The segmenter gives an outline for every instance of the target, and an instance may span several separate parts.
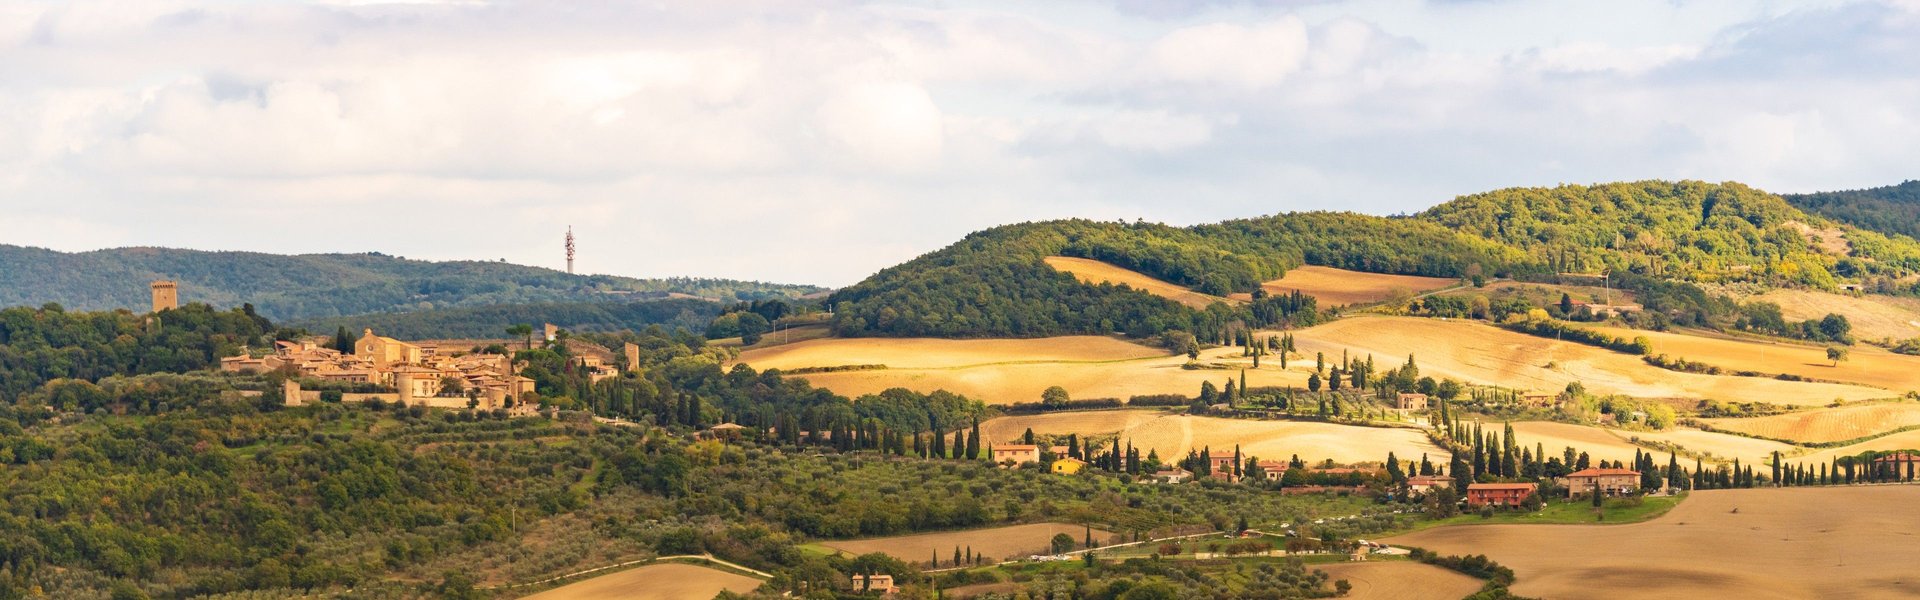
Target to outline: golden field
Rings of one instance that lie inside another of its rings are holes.
[[[1705,363],[1727,369],[1754,371],[1767,374],[1787,373],[1810,378],[1879,387],[1898,392],[1882,396],[1894,396],[1913,390],[1920,390],[1920,357],[1904,355],[1865,345],[1851,346],[1849,359],[1836,365],[1826,358],[1826,346],[1719,337],[1672,332],[1659,332],[1610,327],[1592,327],[1592,329],[1628,339],[1645,335],[1652,343],[1653,353]]]
[[[1776,450],[1789,455],[1800,449],[1787,444],[1689,428],[1678,428],[1657,432],[1629,431],[1545,421],[1513,422],[1517,442],[1529,450],[1540,444],[1548,457],[1561,456],[1564,448],[1571,446],[1578,452],[1586,452],[1594,460],[1613,460],[1630,462],[1637,450],[1654,453],[1663,464],[1668,453],[1633,444],[1635,438],[1646,441],[1661,441],[1678,445],[1689,451],[1703,453],[1720,460],[1709,458],[1706,462],[1729,462],[1738,457],[1746,465],[1767,458]],[[1502,424],[1488,423],[1487,428],[1497,430]],[[1681,460],[1691,465],[1692,459],[1682,455]]]
[[[1479,322],[1405,317],[1357,316],[1294,332],[1307,364],[1316,351],[1325,352],[1333,363],[1344,349],[1358,356],[1374,355],[1380,370],[1399,366],[1408,354],[1413,354],[1424,375],[1455,378],[1465,382],[1555,393],[1576,380],[1595,393],[1654,398],[1706,398],[1730,401],[1760,401],[1790,405],[1824,405],[1837,400],[1855,401],[1896,396],[1889,391],[1856,385],[1780,381],[1775,379],[1681,373],[1647,365],[1638,357],[1591,346],[1512,332]],[[1655,352],[1666,351],[1656,339]]]
[[[1164,461],[1171,462],[1185,456],[1188,451],[1210,448],[1213,455],[1230,454],[1237,444],[1243,456],[1280,461],[1296,455],[1309,463],[1329,459],[1339,463],[1382,462],[1391,451],[1401,460],[1417,460],[1424,453],[1438,462],[1447,453],[1433,444],[1422,431],[1405,428],[1368,427],[1309,421],[1274,421],[1192,416],[1163,411],[1129,409],[1125,410],[1087,411],[1003,417],[987,420],[982,426],[982,436],[993,444],[1015,443],[1030,428],[1037,434],[1118,435],[1123,445],[1130,441],[1145,457],[1151,449]]]
[[[1055,534],[1065,533],[1074,538],[1078,550],[1087,530],[1084,526],[1059,523],[1038,523],[1002,527],[853,540],[819,542],[820,545],[856,556],[876,552],[883,553],[907,562],[924,564],[937,554],[944,565],[951,560],[954,548],[969,549],[995,562],[1015,557],[1048,553],[1050,541]],[[1113,533],[1094,528],[1092,534],[1096,545],[1105,545],[1112,541]]]
[[[1324,572],[1330,577],[1328,581],[1347,580],[1352,587],[1349,593],[1341,598],[1348,600],[1456,600],[1477,592],[1484,585],[1483,581],[1445,568],[1409,561],[1375,561],[1312,565],[1312,569]]]
[[[1296,290],[1315,298],[1322,308],[1337,306],[1380,302],[1400,291],[1410,295],[1451,286],[1459,283],[1458,279],[1360,272],[1330,267],[1307,265],[1289,270],[1279,279],[1263,283],[1262,288],[1272,294],[1284,294]]]
[[[1104,262],[1090,259],[1056,256],[1044,258],[1045,263],[1057,270],[1071,274],[1081,281],[1090,284],[1109,283],[1128,286],[1140,291],[1170,299],[1193,308],[1202,309],[1215,302],[1228,302],[1226,298],[1199,293],[1191,290],[1187,287],[1157,279],[1147,275]]]
[[[1468,525],[1434,528],[1388,539],[1389,543],[1422,547],[1444,554],[1484,554],[1514,570],[1518,580],[1511,590],[1518,595],[1569,600],[1631,598],[1739,598],[1751,600],[1823,598],[1910,598],[1920,593],[1920,582],[1908,571],[1912,556],[1920,552],[1920,522],[1912,519],[1907,508],[1920,501],[1920,486],[1894,486],[1696,491],[1666,515],[1647,522],[1619,525]]]
[[[1920,302],[1912,299],[1883,296],[1861,296],[1806,290],[1784,289],[1772,291],[1745,299],[1773,302],[1779,305],[1783,316],[1790,321],[1803,321],[1822,318],[1831,313],[1846,316],[1852,326],[1855,337],[1863,339],[1890,338],[1896,340],[1920,337]]]
[[[886,369],[797,374],[818,387],[855,397],[897,387],[929,392],[942,389],[995,404],[1039,401],[1042,390],[1055,385],[1063,386],[1075,398],[1120,398],[1148,394],[1197,394],[1203,381],[1220,385],[1239,376],[1239,369],[1184,369],[1187,357],[1113,338],[1097,336],[1068,336],[1051,338],[966,340],[877,338],[823,339],[747,351],[737,360],[757,369],[819,367],[850,365],[886,365]],[[1262,368],[1246,373],[1249,386],[1304,386],[1311,365],[1281,371],[1276,361],[1263,361]],[[1203,354],[1203,362],[1252,367],[1234,348],[1218,348]]]
[[[528,600],[676,600],[692,598],[710,598],[724,591],[747,593],[761,586],[760,580],[710,568],[678,563],[659,563],[601,576],[524,597]]]
[[[1820,409],[1761,417],[1700,419],[1706,424],[1717,429],[1804,443],[1824,443],[1851,440],[1920,424],[1920,404],[1908,402],[1887,403]]]

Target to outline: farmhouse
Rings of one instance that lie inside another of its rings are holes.
[[[1404,392],[1399,393],[1395,401],[1395,408],[1401,410],[1426,410],[1428,407],[1428,398],[1425,394]]]
[[[1082,460],[1070,457],[1064,457],[1056,460],[1050,465],[1050,471],[1056,474],[1078,474],[1088,463]]]
[[[1288,461],[1268,460],[1263,460],[1256,463],[1256,471],[1248,476],[1266,479],[1277,479],[1283,476],[1292,467]]]
[[[1192,479],[1192,473],[1182,469],[1175,469],[1156,472],[1151,477],[1156,481],[1173,484],[1184,483]]]
[[[1414,493],[1423,494],[1437,488],[1449,488],[1453,486],[1454,482],[1452,477],[1428,475],[1409,477],[1407,483],[1409,490]]]
[[[992,461],[999,464],[1011,464],[1015,465],[1040,462],[1041,455],[1040,446],[1031,444],[1009,444],[992,446]],[[1049,446],[1049,452],[1057,456],[1063,456],[1069,453],[1065,446]]]
[[[856,592],[878,592],[884,595],[892,595],[897,589],[891,575],[882,574],[874,575],[852,575],[852,590]]]
[[[1560,479],[1559,483],[1568,490],[1570,495],[1590,493],[1597,489],[1603,493],[1613,495],[1630,493],[1639,489],[1641,473],[1633,470],[1616,468],[1590,468],[1573,472]]]
[[[1518,507],[1537,490],[1537,484],[1531,483],[1474,483],[1467,487],[1466,502],[1472,507],[1489,506]]]

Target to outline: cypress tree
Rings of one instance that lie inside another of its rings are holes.
[[[980,424],[977,418],[973,422],[967,450],[968,459],[976,460],[980,459],[981,437]]]

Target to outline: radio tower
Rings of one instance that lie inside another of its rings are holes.
[[[565,246],[567,266],[567,271],[570,275],[574,273],[574,262],[576,249],[575,245],[574,236],[571,230],[571,226],[569,226],[566,236]]]

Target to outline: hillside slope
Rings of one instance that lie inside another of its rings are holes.
[[[727,301],[811,293],[822,288],[713,279],[680,278],[645,280],[602,275],[576,276],[548,269],[497,262],[458,261],[444,262],[418,261],[378,254],[279,255],[243,252],[214,252],[153,248],[127,248],[68,254],[45,249],[0,245],[0,306],[35,305],[54,301],[74,310],[143,309],[148,305],[148,282],[158,279],[178,280],[182,302],[204,302],[216,307],[252,303],[260,314],[276,320],[297,320],[367,313],[516,303],[599,300],[639,294],[643,297],[681,293]]]
[[[1787,202],[1807,212],[1820,215],[1861,228],[1888,234],[1920,238],[1920,179],[1891,186],[1854,190],[1788,195],[1782,196]]]
[[[1121,331],[1138,337],[1177,328],[1209,339],[1240,324],[1272,325],[1258,307],[1186,306],[1133,289],[1081,281],[1044,263],[1049,255],[1092,259],[1209,296],[1248,293],[1304,264],[1367,272],[1438,277],[1551,277],[1554,273],[1603,271],[1685,282],[1746,282],[1829,289],[1844,281],[1891,281],[1920,269],[1920,244],[1909,238],[1885,236],[1804,213],[1778,197],[1736,183],[1643,182],[1508,189],[1461,197],[1411,217],[1382,217],[1343,213],[1292,213],[1182,228],[1155,224],[1070,220],[1009,225],[978,232],[948,247],[886,270],[830,296],[838,334],[852,336],[1028,337]],[[1844,240],[1816,239],[1818,231]]]

